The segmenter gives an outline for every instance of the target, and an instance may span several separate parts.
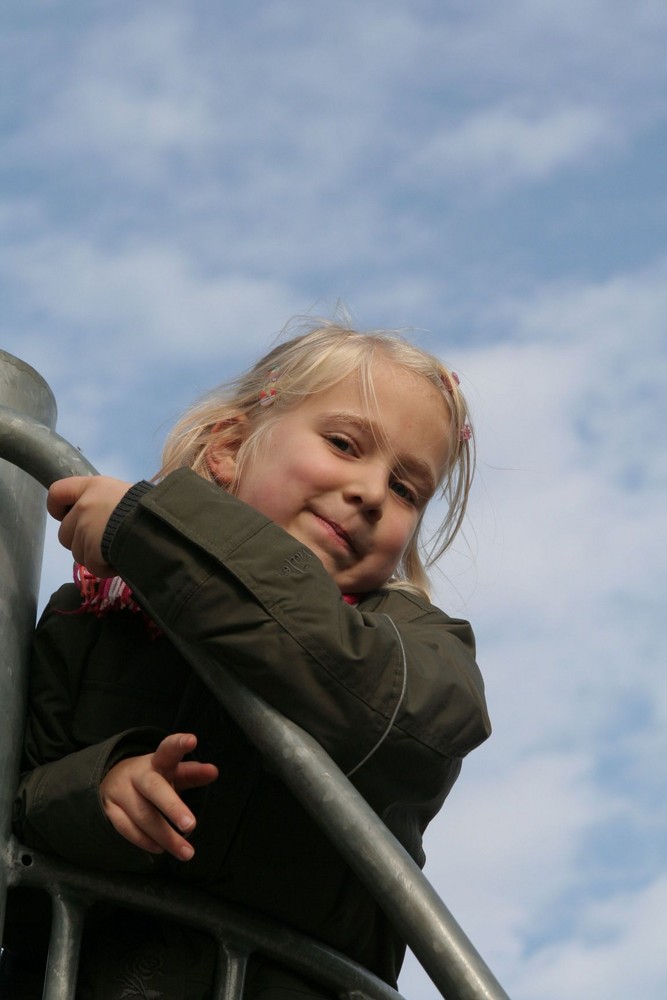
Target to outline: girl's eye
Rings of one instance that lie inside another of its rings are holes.
[[[354,449],[352,442],[348,438],[335,434],[330,434],[328,437],[328,441],[338,450],[345,453],[352,453]]]
[[[394,481],[390,488],[402,499],[416,506],[418,505],[419,499],[415,491],[406,484],[400,481]]]

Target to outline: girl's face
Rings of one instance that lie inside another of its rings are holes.
[[[274,521],[317,555],[343,593],[364,593],[384,585],[394,573],[418,523],[419,517],[441,478],[449,451],[448,410],[441,392],[427,380],[386,362],[377,362],[373,382],[378,404],[370,414],[362,396],[357,375],[351,375],[332,387],[309,398],[277,418],[255,457],[244,464],[236,495]],[[212,472],[229,479],[230,457],[214,453],[209,459]]]

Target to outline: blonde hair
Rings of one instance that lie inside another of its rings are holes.
[[[189,467],[204,478],[215,481],[207,460],[211,449],[228,447],[235,451],[238,469],[256,453],[276,419],[287,409],[298,405],[302,399],[330,388],[354,372],[358,374],[363,397],[369,406],[374,403],[373,367],[376,360],[385,360],[433,383],[443,395],[449,417],[448,425],[434,428],[434,433],[449,434],[451,443],[448,458],[435,495],[445,501],[447,513],[426,545],[421,540],[423,513],[390,585],[430,593],[426,570],[448,549],[463,522],[474,471],[474,442],[467,405],[456,376],[441,361],[391,330],[360,332],[331,320],[300,321],[300,332],[279,344],[244,374],[207,394],[181,417],[166,440],[160,471],[154,479],[161,479],[176,468]],[[263,394],[276,387],[271,406],[261,406]],[[224,485],[233,493],[239,475],[233,483]],[[294,331],[295,320],[286,330]]]

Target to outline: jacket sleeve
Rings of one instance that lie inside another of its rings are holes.
[[[110,561],[151,616],[168,631],[220,669],[233,668],[249,687],[313,735],[346,773],[356,768],[381,743],[384,772],[398,764],[407,784],[414,784],[415,770],[434,758],[456,763],[490,734],[481,676],[474,660],[474,642],[469,624],[449,618],[428,603],[393,590],[375,594],[356,607],[348,605],[314,553],[255,510],[190,471],[178,470],[144,495],[117,526],[109,545]],[[215,690],[215,670],[205,681]]]
[[[19,839],[35,849],[55,853],[71,862],[100,869],[150,873],[159,861],[155,856],[138,848],[118,834],[106,817],[100,797],[99,786],[104,774],[113,764],[126,757],[148,752],[146,738],[155,746],[147,732],[129,731],[101,743],[73,752],[62,758],[39,766],[22,775],[14,804],[14,828]]]
[[[13,822],[15,833],[22,842],[36,849],[55,853],[72,862],[95,867],[148,873],[156,866],[156,857],[138,849],[118,834],[107,819],[100,799],[99,784],[106,771],[122,758],[152,751],[165,734],[154,727],[134,727],[87,745],[75,722],[77,697],[88,654],[96,639],[98,623],[93,615],[70,617],[80,602],[80,596],[73,586],[61,588],[46,609],[35,634],[30,674],[30,699],[23,753],[22,772],[14,801]]]

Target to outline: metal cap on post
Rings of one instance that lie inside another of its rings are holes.
[[[11,828],[12,801],[18,773],[27,677],[26,659],[35,618],[46,518],[44,488],[33,478],[15,465],[0,459],[0,627],[2,650],[0,658],[0,846],[2,850],[2,864],[0,868],[0,932],[3,925],[7,885],[5,855]],[[4,351],[0,351],[0,403],[52,431],[56,420],[56,404],[52,392],[41,376],[28,365]]]

